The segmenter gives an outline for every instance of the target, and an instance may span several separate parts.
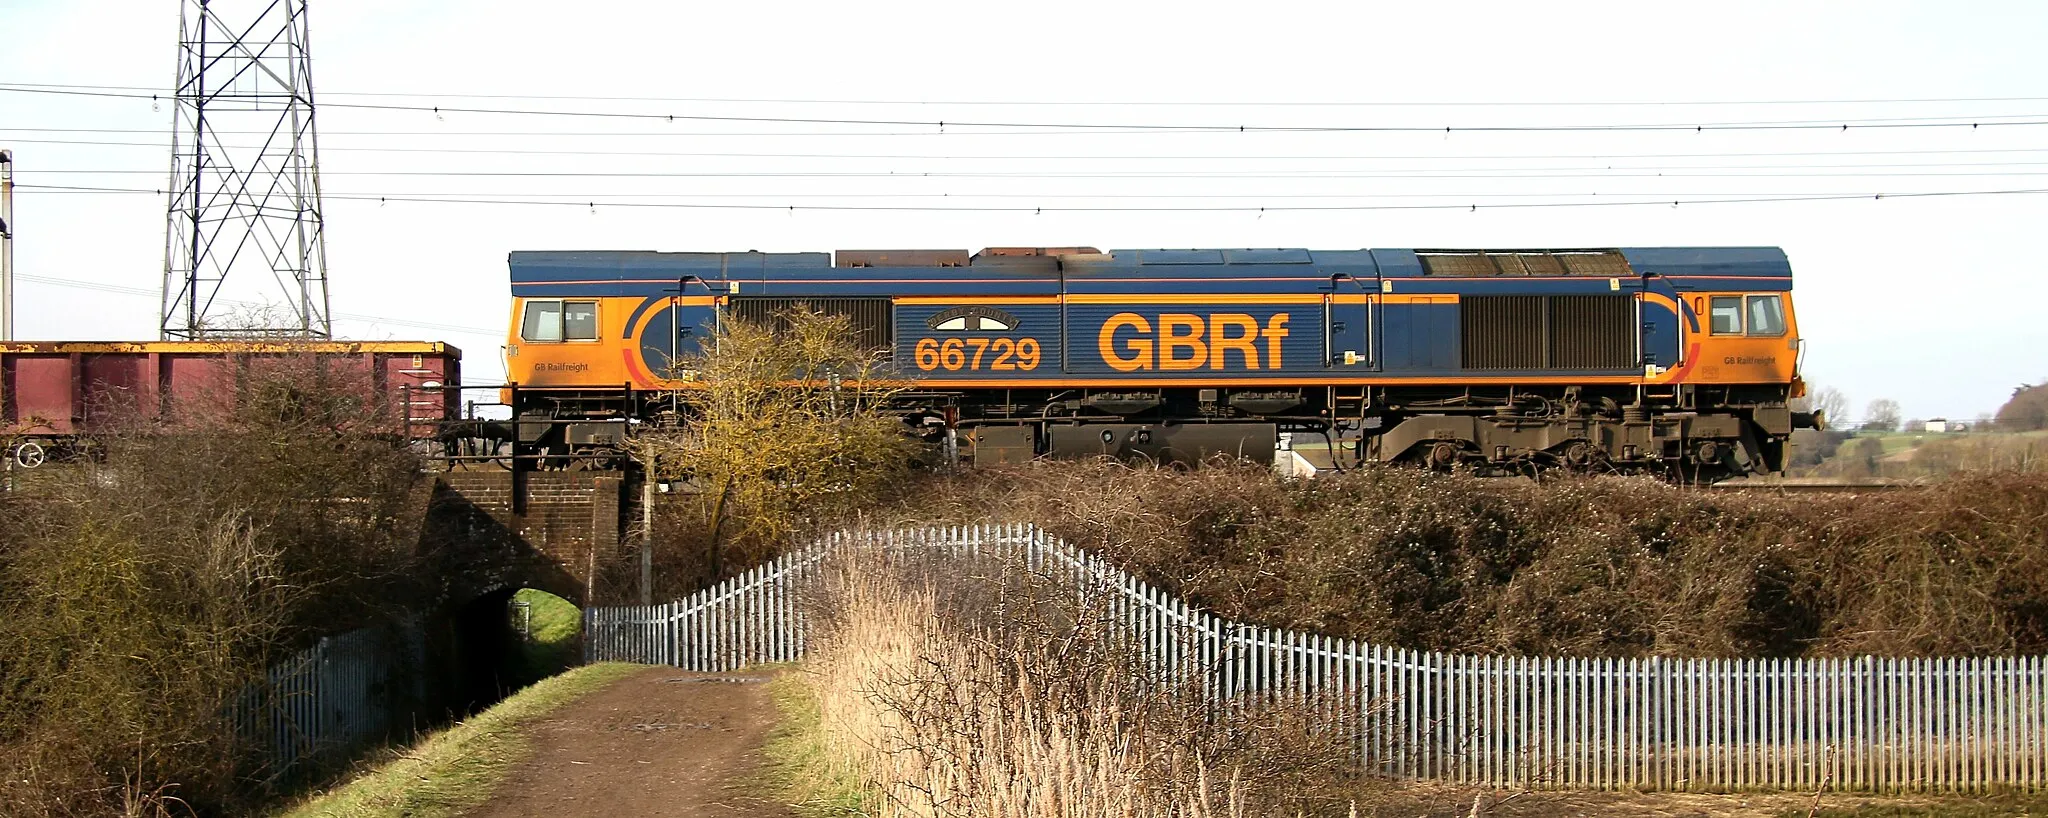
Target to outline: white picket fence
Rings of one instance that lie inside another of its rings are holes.
[[[1693,790],[1830,788],[1875,791],[1971,791],[2048,788],[2048,657],[1765,660],[1471,656],[1419,652],[1227,621],[1187,604],[1029,526],[973,526],[842,533],[675,603],[643,607],[591,608],[584,615],[587,660],[657,663],[713,673],[803,657],[807,632],[802,596],[827,555],[850,546],[1016,560],[1026,570],[1072,582],[1080,595],[1130,627],[1130,636],[1161,675],[1198,674],[1221,707],[1257,696],[1299,695],[1355,731],[1360,763],[1382,774],[1511,787]]]

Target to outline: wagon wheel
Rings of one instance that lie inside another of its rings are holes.
[[[513,447],[509,442],[471,438],[464,438],[447,444],[449,454],[457,456],[449,462],[451,470],[510,470],[513,466]]]
[[[40,444],[34,441],[28,441],[19,444],[13,448],[12,456],[16,465],[25,469],[33,469],[46,464],[48,455],[46,449]]]
[[[615,454],[609,447],[595,446],[576,446],[569,451],[572,457],[562,465],[563,470],[580,471],[603,470],[612,467]]]

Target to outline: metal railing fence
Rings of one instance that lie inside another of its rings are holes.
[[[1218,708],[1256,697],[1291,696],[1318,702],[1335,722],[1354,730],[1360,764],[1381,774],[1510,787],[1695,790],[1832,788],[1873,791],[1973,791],[2048,788],[2048,657],[1712,659],[1471,656],[1395,649],[1351,640],[1232,622],[1202,611],[1032,527],[986,525],[840,533],[677,602],[654,606],[590,608],[583,613],[588,661],[638,661],[713,673],[803,658],[809,632],[800,596],[817,579],[826,556],[851,547],[1018,560],[1028,571],[1070,582],[1113,622],[1124,623],[1155,674],[1199,677]]]
[[[315,645],[268,669],[265,679],[244,692],[231,711],[238,734],[265,760],[272,777],[288,775],[304,763],[335,753],[347,753],[390,733],[408,706],[423,699],[424,635],[416,623],[408,621],[393,626],[366,628],[320,639]]]

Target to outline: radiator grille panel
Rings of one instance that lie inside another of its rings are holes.
[[[1548,276],[1558,276],[1565,275],[1567,271],[1558,256],[1546,254],[1517,254],[1500,257],[1504,269],[1508,268],[1511,259],[1522,267],[1522,271],[1529,275]]]
[[[1638,365],[1635,308],[1632,296],[1574,295],[1570,296],[1466,296],[1460,300],[1462,366],[1468,369],[1522,370],[1626,370]]]
[[[1461,299],[1462,363],[1467,369],[1541,369],[1544,364],[1544,296],[1468,296]]]
[[[1425,274],[1435,276],[1492,276],[1500,274],[1500,270],[1488,255],[1472,254],[1440,255],[1419,255]]]
[[[779,316],[801,305],[813,311],[829,315],[845,316],[851,319],[853,327],[862,346],[871,349],[890,348],[893,344],[893,304],[890,298],[814,298],[759,296],[737,296],[730,299],[726,308],[727,318],[768,325],[779,331],[787,329],[787,321]]]
[[[1575,276],[1632,277],[1636,275],[1626,258],[1618,251],[1590,250],[1506,251],[1416,250],[1425,275],[1455,277],[1524,276]]]
[[[1626,296],[1575,295],[1549,297],[1550,368],[1588,370],[1621,369],[1635,367],[1635,312],[1633,298]]]
[[[1601,253],[1577,253],[1561,254],[1555,257],[1565,268],[1569,274],[1608,277],[1632,277],[1636,275],[1624,256],[1618,252],[1603,252]]]

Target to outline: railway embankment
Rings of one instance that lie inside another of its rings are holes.
[[[802,634],[801,690],[782,698],[788,722],[771,755],[800,769],[778,771],[790,802],[878,815],[1554,815],[2022,815],[2042,805],[2027,775],[2038,763],[2039,701],[2013,684],[2039,686],[2038,663],[2019,681],[2014,661],[1938,664],[1954,685],[1926,686],[1936,662],[1915,663],[1912,690],[1873,686],[1865,663],[1662,660],[1615,663],[1570,656],[1482,662],[1373,649],[1313,634],[1223,624],[1119,577],[1121,573],[1024,527],[960,527],[854,532],[660,612],[616,610],[599,618],[594,642],[714,672],[785,655],[778,627]],[[1844,707],[1845,696],[1815,696],[1822,677],[1841,683],[1848,700],[1894,702],[1893,721]],[[806,622],[788,625],[791,602]]]
[[[1387,469],[1288,481],[1256,468],[1211,468],[1187,473],[1098,463],[1033,466],[935,481],[916,492],[898,512],[907,520],[1026,520],[1105,557],[1147,581],[1233,619],[1419,650],[1518,655],[1764,657],[1998,655],[2048,652],[2048,475],[1967,473],[1918,485],[1843,492],[1699,491],[1643,479],[1591,478],[1523,482]]]

